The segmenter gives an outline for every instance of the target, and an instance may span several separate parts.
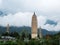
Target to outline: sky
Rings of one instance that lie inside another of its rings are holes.
[[[31,21],[33,13],[35,12],[36,16],[37,16],[38,28],[41,26],[41,28],[46,29],[50,31],[60,31],[60,0],[0,0],[0,13],[2,10],[3,14],[0,14],[0,26],[5,26],[9,23],[10,26],[18,26],[16,27],[23,26],[30,26],[31,28]],[[5,15],[5,13],[6,13],[6,14]]]

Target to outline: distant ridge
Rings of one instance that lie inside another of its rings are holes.
[[[10,28],[10,32],[18,32],[19,33],[23,30],[25,30],[29,32],[27,33],[31,33],[31,27],[25,26],[20,27],[12,26]],[[54,31],[49,31],[45,29],[42,29],[42,30],[43,35],[50,34],[52,35],[53,34],[59,33]],[[0,34],[4,33],[5,31],[6,33],[6,27],[0,26]],[[39,30],[39,29],[38,28],[38,30]]]

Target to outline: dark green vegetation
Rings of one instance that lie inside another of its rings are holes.
[[[7,36],[5,35],[14,37],[18,40],[11,41],[13,40],[5,41],[0,41],[0,45],[59,45],[60,43],[60,32],[56,34],[52,35],[47,35],[42,37],[44,38],[40,39],[31,39],[31,35],[26,31],[23,30],[19,35],[17,32],[11,33],[10,34],[6,33],[2,34],[3,36]]]
[[[0,45],[59,45],[60,43],[60,32],[55,34],[54,33],[56,32],[50,32],[44,29],[42,29],[42,34],[44,35],[42,39],[38,38],[36,39],[32,39],[31,36],[31,28],[29,27],[10,27],[10,33],[7,33],[6,31],[6,27],[2,28],[1,26],[0,29],[0,33],[1,31],[0,38],[1,40],[1,36],[8,36],[15,37],[17,39],[15,40],[9,40],[5,41],[7,40],[3,40],[1,41],[0,39]],[[28,30],[29,30],[29,31],[28,32]]]

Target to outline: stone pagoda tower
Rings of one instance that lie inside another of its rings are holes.
[[[43,38],[42,33],[42,28],[40,26],[39,31],[39,38]]]
[[[35,11],[32,17],[32,29],[31,33],[32,31],[31,36],[33,38],[37,38],[37,17],[35,13]]]
[[[9,24],[7,24],[7,28],[6,32],[9,33]]]

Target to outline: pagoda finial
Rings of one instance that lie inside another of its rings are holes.
[[[34,14],[35,16],[35,11]]]

